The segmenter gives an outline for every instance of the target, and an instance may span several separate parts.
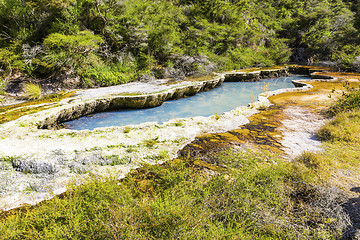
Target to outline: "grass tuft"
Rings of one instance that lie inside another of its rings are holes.
[[[311,152],[304,152],[304,153],[300,155],[297,159],[297,161],[304,164],[307,168],[314,169],[316,170],[320,168],[322,163],[321,162],[316,154]]]
[[[349,142],[360,143],[360,110],[349,110],[347,111],[342,111],[338,113],[334,119],[330,121],[330,123],[324,126],[318,131],[318,135],[321,140],[328,141],[342,141]]]
[[[132,128],[133,127],[127,126],[126,125],[123,129],[123,133],[127,133],[131,132]]]
[[[29,82],[25,84],[24,83],[23,89],[24,95],[26,99],[32,100],[36,99],[40,99],[42,91],[41,86],[38,84],[36,84]]]

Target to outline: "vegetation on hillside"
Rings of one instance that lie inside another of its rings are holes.
[[[104,86],[124,83],[138,78],[147,79],[153,77],[171,77],[182,78],[190,75],[207,73],[214,70],[224,70],[242,68],[252,66],[269,66],[290,61],[309,62],[320,60],[334,61],[341,68],[359,70],[360,64],[359,25],[360,27],[359,2],[350,0],[275,1],[241,0],[167,0],[163,1],[139,0],[0,0],[0,78],[5,78],[11,73],[20,72],[32,77],[60,79],[66,77],[72,77],[80,80],[78,84],[84,86]]]

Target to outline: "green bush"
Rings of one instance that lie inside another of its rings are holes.
[[[33,59],[32,59],[31,63],[26,65],[24,68],[24,71],[31,76],[43,78],[41,77],[48,77],[56,71],[56,69],[54,65],[49,63],[49,62],[42,60],[38,59],[40,58],[35,58]]]
[[[338,100],[331,110],[335,112],[338,112],[352,110],[359,110],[360,108],[360,87],[358,88],[347,88],[346,91],[343,92],[343,94]]]
[[[333,53],[331,57],[337,64],[340,69],[349,70],[355,71],[358,70],[353,64],[355,57],[360,56],[360,45],[355,45],[346,44]]]
[[[95,35],[89,31],[83,31],[73,35],[66,35],[59,33],[55,33],[51,34],[44,39],[43,43],[46,48],[46,54],[42,56],[41,61],[47,62],[48,67],[50,63],[52,68],[59,70],[70,71],[75,71],[79,75],[85,71],[90,67],[99,65],[101,62],[101,60],[94,52],[99,49],[100,45],[104,42],[101,36]]]
[[[0,69],[2,70],[0,73],[3,77],[9,77],[6,75],[20,71],[22,71],[25,65],[22,59],[21,55],[22,51],[21,46],[21,42],[19,41],[12,41],[10,46],[2,48],[0,48]]]
[[[134,80],[137,76],[135,63],[129,63],[127,64],[119,64],[111,66],[102,65],[84,70],[81,76],[82,82],[84,86],[107,86],[123,84]]]

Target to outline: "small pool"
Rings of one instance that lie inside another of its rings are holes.
[[[76,120],[66,122],[67,128],[77,130],[93,130],[94,128],[116,126],[134,125],[146,122],[155,122],[162,123],[174,118],[182,118],[198,116],[203,116],[207,117],[216,114],[220,114],[231,110],[239,106],[245,106],[253,100],[256,100],[258,95],[262,93],[265,85],[269,91],[286,88],[293,88],[292,80],[305,80],[310,78],[302,76],[290,76],[278,78],[267,79],[256,82],[225,82],[219,87],[210,91],[198,93],[197,95],[187,98],[169,101],[158,107],[145,109],[129,109],[98,113],[91,115],[82,117]]]

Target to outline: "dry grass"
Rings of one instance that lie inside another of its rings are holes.
[[[24,96],[25,98],[30,100],[39,99],[41,97],[42,91],[41,86],[38,84],[33,83],[29,82],[25,84],[24,84],[23,88]]]

